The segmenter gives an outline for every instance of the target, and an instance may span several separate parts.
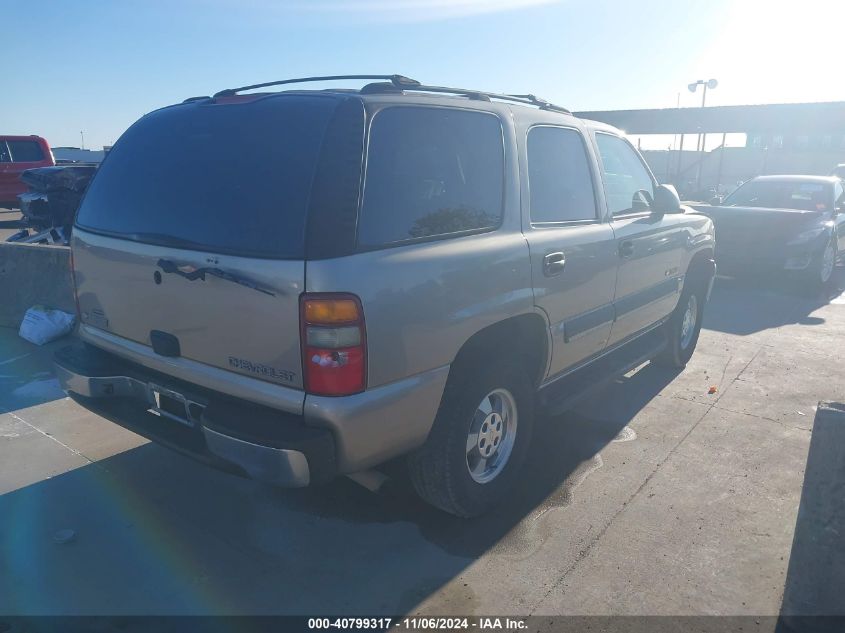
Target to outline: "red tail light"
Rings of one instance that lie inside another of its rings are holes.
[[[335,396],[349,395],[363,391],[366,385],[366,337],[362,305],[355,295],[340,293],[302,294],[300,305],[300,314],[303,375],[306,392],[318,395]]]

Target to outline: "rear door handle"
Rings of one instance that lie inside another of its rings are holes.
[[[620,242],[618,249],[618,253],[620,257],[625,258],[629,258],[633,255],[634,251],[634,245],[632,240],[628,240]]]
[[[546,254],[543,259],[543,271],[545,276],[553,276],[563,272],[565,265],[565,254],[562,252],[551,252],[553,253]]]

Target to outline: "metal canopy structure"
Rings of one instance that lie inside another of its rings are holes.
[[[630,134],[740,133],[759,134],[773,133],[795,135],[845,134],[845,101],[831,102],[704,107],[574,112],[576,116],[606,123],[619,128]]]

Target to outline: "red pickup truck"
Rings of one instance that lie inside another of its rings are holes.
[[[17,196],[26,191],[27,187],[21,180],[21,173],[25,170],[37,167],[54,166],[55,162],[52,152],[46,140],[35,135],[27,136],[20,136],[0,135],[0,207],[19,206]]]

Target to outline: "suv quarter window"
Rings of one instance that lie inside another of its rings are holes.
[[[393,106],[376,113],[371,121],[364,190],[358,226],[358,246],[373,248],[422,239],[459,235],[467,232],[493,229],[500,226],[503,210],[504,164],[504,140],[500,119],[493,113],[448,108]]]
[[[605,194],[610,212],[615,216],[648,211],[654,195],[654,181],[639,155],[626,140],[612,134],[597,132],[595,136],[602,165],[602,172]]]
[[[40,145],[36,141],[26,140],[11,140],[7,141],[13,162],[37,162],[44,159],[44,154]]]
[[[577,129],[540,125],[529,129],[527,137],[527,152],[530,218],[533,223],[579,222],[596,220],[596,203],[592,173],[583,136]]]
[[[11,159],[9,151],[5,141],[0,139],[0,163],[11,162]]]

